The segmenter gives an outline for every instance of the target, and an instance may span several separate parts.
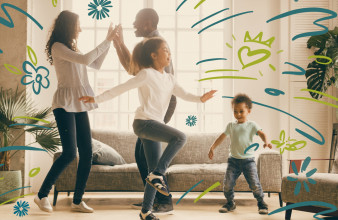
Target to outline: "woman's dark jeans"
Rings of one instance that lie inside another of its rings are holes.
[[[76,157],[77,149],[79,153],[79,162],[77,172],[76,184],[73,201],[81,201],[84,193],[92,162],[92,156],[91,133],[89,120],[87,112],[66,112],[63,108],[58,108],[53,111],[58,128],[62,144],[62,154],[53,164],[44,181],[39,191],[40,194],[47,196],[56,180],[62,172]]]

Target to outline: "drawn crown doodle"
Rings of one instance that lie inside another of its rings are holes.
[[[249,31],[247,31],[245,35],[244,42],[253,42],[257,43],[262,44],[269,47],[270,49],[271,47],[271,46],[275,39],[275,37],[271,37],[271,38],[265,41],[262,41],[263,32],[260,32],[253,40],[249,33]]]

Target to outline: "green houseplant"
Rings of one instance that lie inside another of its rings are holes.
[[[325,93],[328,88],[332,85],[338,86],[338,27],[335,27],[335,29],[329,31],[325,34],[310,37],[307,43],[307,48],[315,48],[314,55],[327,57],[329,58],[318,58],[314,61],[308,64],[307,70],[305,75],[307,79],[307,88],[316,91]],[[310,92],[310,94],[313,98],[318,99],[322,97],[320,94],[316,93]],[[329,57],[333,61],[330,63]]]
[[[13,150],[4,150],[5,147],[16,146],[18,140],[27,132],[33,135],[34,142],[27,145],[28,146],[37,143],[50,154],[56,151],[61,143],[55,124],[56,123],[45,120],[50,116],[51,108],[46,108],[39,111],[34,108],[32,99],[31,99],[22,91],[8,89],[6,90],[0,87],[0,150],[3,149],[0,153],[0,195],[16,188],[22,187],[21,180],[21,171],[9,171],[10,159],[14,156],[17,151]],[[17,190],[0,197],[0,203],[4,202],[7,199],[15,197],[20,195],[21,190]]]

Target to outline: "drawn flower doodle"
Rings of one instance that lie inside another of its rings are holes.
[[[290,181],[298,181],[295,188],[294,193],[294,195],[298,195],[300,191],[302,183],[302,182],[297,179],[299,178],[290,177],[292,176],[287,176],[287,179]],[[316,182],[314,179],[310,178],[317,170],[318,169],[314,168],[306,173],[307,181],[312,184],[316,184]],[[305,171],[311,160],[311,157],[307,157],[304,161],[300,170],[301,174],[304,170]],[[292,169],[297,176],[299,176],[299,172],[298,171],[295,163],[293,161],[292,163]],[[307,192],[311,191],[310,190],[308,185],[305,180],[304,182],[303,180],[304,187]]]
[[[38,95],[40,92],[42,87],[46,89],[49,87],[50,83],[48,79],[49,74],[49,70],[45,67],[44,66],[40,66],[36,69],[34,66],[31,62],[27,61],[25,61],[22,66],[23,70],[26,74],[26,75],[21,78],[21,82],[23,85],[27,85],[32,84],[33,92]]]
[[[18,201],[14,207],[14,211],[13,215],[14,214],[17,216],[22,217],[26,215],[28,215],[28,209],[30,209],[29,204],[28,202],[24,201]]]
[[[105,0],[95,0],[89,4],[88,3],[89,9],[87,10],[91,11],[88,13],[88,16],[91,16],[91,14],[93,19],[94,19],[95,15],[97,20],[104,18],[109,17],[109,15],[108,13],[110,12],[108,8],[110,7],[114,7],[111,5],[111,1]]]
[[[186,125],[191,126],[189,127],[194,126],[195,126],[197,121],[197,117],[195,116],[190,115],[186,120]]]
[[[283,129],[280,133],[280,140],[272,140],[271,143],[276,145],[276,148],[280,148],[280,154],[283,154],[285,150],[292,151],[300,150],[306,146],[307,142],[303,140],[299,141],[298,141],[295,139],[290,139],[290,136],[285,142],[285,132]],[[294,143],[291,143],[292,142]],[[299,146],[300,145],[302,146]]]

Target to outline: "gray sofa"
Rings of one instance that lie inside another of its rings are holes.
[[[320,212],[327,212],[325,215],[338,217],[338,210],[330,211],[331,207],[321,206],[318,202],[328,203],[338,208],[338,155],[337,138],[333,134],[332,145],[332,159],[327,160],[333,160],[332,163],[333,166],[329,173],[316,173],[309,177],[317,182],[314,184],[309,183],[307,175],[305,175],[309,170],[304,171],[304,173],[297,175],[293,173],[283,177],[282,182],[282,196],[283,200],[287,205],[291,205],[296,203],[305,202],[309,202],[309,204],[302,206],[293,208],[294,210],[298,210],[302,211],[319,213]],[[294,191],[298,182],[302,183],[301,189],[298,195],[295,195]],[[292,209],[287,209],[285,213],[285,219],[291,219]],[[303,184],[305,182],[308,184],[309,192],[306,191]],[[292,181],[288,180],[288,176],[293,178],[298,180],[296,181]],[[336,124],[336,135],[337,135],[338,128],[338,124]],[[297,169],[299,172],[300,168]],[[301,171],[298,173],[302,173]]]
[[[209,147],[218,136],[218,133],[187,133],[187,142],[173,160],[166,174],[171,191],[177,191],[184,192],[203,179],[204,181],[191,191],[202,191],[202,192],[218,181],[222,184],[227,165],[227,160],[229,153],[229,138],[216,149],[213,161],[208,158]],[[93,165],[89,177],[87,184],[86,191],[96,192],[113,191],[137,191],[142,192],[144,188],[142,181],[135,162],[134,151],[137,137],[132,132],[92,130],[92,137],[112,147],[121,154],[127,163],[123,165],[108,166],[104,165]],[[264,192],[281,193],[282,168],[282,160],[281,156],[277,151],[269,150],[264,150],[256,159],[257,163],[258,173]],[[59,192],[73,192],[75,187],[75,182],[78,158],[66,168],[55,183],[54,200],[53,206],[56,204],[57,198]],[[251,192],[242,174],[237,181],[234,191],[241,192]],[[212,191],[223,191],[222,185]],[[54,155],[54,160],[60,156],[60,152]]]

